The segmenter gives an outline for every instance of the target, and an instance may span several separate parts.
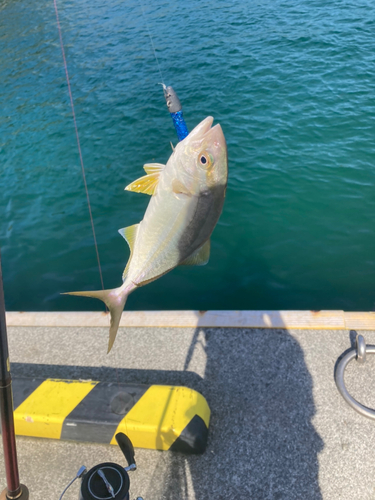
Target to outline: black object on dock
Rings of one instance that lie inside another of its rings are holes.
[[[7,487],[0,495],[0,500],[11,500],[15,499],[22,500],[28,500],[29,494],[27,487],[20,484],[17,457],[14,423],[12,389],[7,333],[6,325],[5,306],[1,262],[1,253],[0,256],[0,406],[1,426]]]

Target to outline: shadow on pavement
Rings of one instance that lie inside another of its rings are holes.
[[[154,370],[142,370],[106,367],[105,366],[97,367],[66,365],[56,365],[12,362],[11,367],[12,377],[41,378],[74,379],[91,380],[105,382],[131,383],[148,384],[180,385],[193,388],[197,390],[201,387],[202,379],[198,374],[190,371],[180,372],[182,371]]]
[[[199,385],[212,410],[208,448],[203,456],[184,456],[180,454],[163,454],[155,472],[157,478],[149,484],[163,484],[162,491],[149,490],[146,498],[162,498],[168,500],[194,498],[198,500],[215,499],[289,500],[307,498],[311,500],[317,500],[322,498],[318,482],[318,454],[323,448],[323,443],[312,423],[315,411],[312,389],[312,379],[305,364],[303,351],[297,341],[285,330],[197,328],[184,366],[187,371],[195,349],[200,342],[208,355],[204,379]]]

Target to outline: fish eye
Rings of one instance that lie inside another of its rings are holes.
[[[199,154],[198,159],[199,163],[203,168],[207,169],[212,165],[213,161],[212,157],[208,152],[204,151],[203,152]]]

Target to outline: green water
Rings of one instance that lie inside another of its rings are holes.
[[[128,183],[140,176],[145,162],[166,162],[170,153],[169,141],[177,139],[165,106],[158,71],[145,24],[147,19],[165,82],[174,86],[180,97],[189,129],[210,114],[222,125],[229,147],[229,183],[224,211],[213,234],[210,264],[200,268],[179,268],[133,294],[128,300],[127,309],[325,309],[372,310],[375,302],[375,170],[374,166],[375,110],[375,3],[364,1],[250,1],[238,2],[193,0],[189,2],[144,1],[145,19],[138,0],[109,2],[60,0],[58,5],[94,219],[106,287],[119,286],[129,250],[117,230],[141,221],[148,202],[147,196],[122,191]],[[103,309],[95,300],[59,296],[62,291],[101,288],[52,1],[0,0],[0,235],[7,309],[13,310],[80,310]]]

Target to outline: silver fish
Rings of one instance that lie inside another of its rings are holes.
[[[227,183],[227,145],[219,123],[211,129],[213,118],[208,116],[182,141],[175,148],[166,165],[156,164],[148,164],[144,166],[147,175],[135,181],[124,189],[149,194],[151,198],[142,221],[138,224],[119,230],[130,246],[130,256],[123,274],[123,285],[115,289],[96,291],[71,292],[67,294],[98,298],[104,301],[111,313],[108,353],[112,348],[118,329],[123,309],[128,295],[136,289],[153,281],[180,265],[203,265],[208,262],[210,251],[210,236],[222,212]]]

